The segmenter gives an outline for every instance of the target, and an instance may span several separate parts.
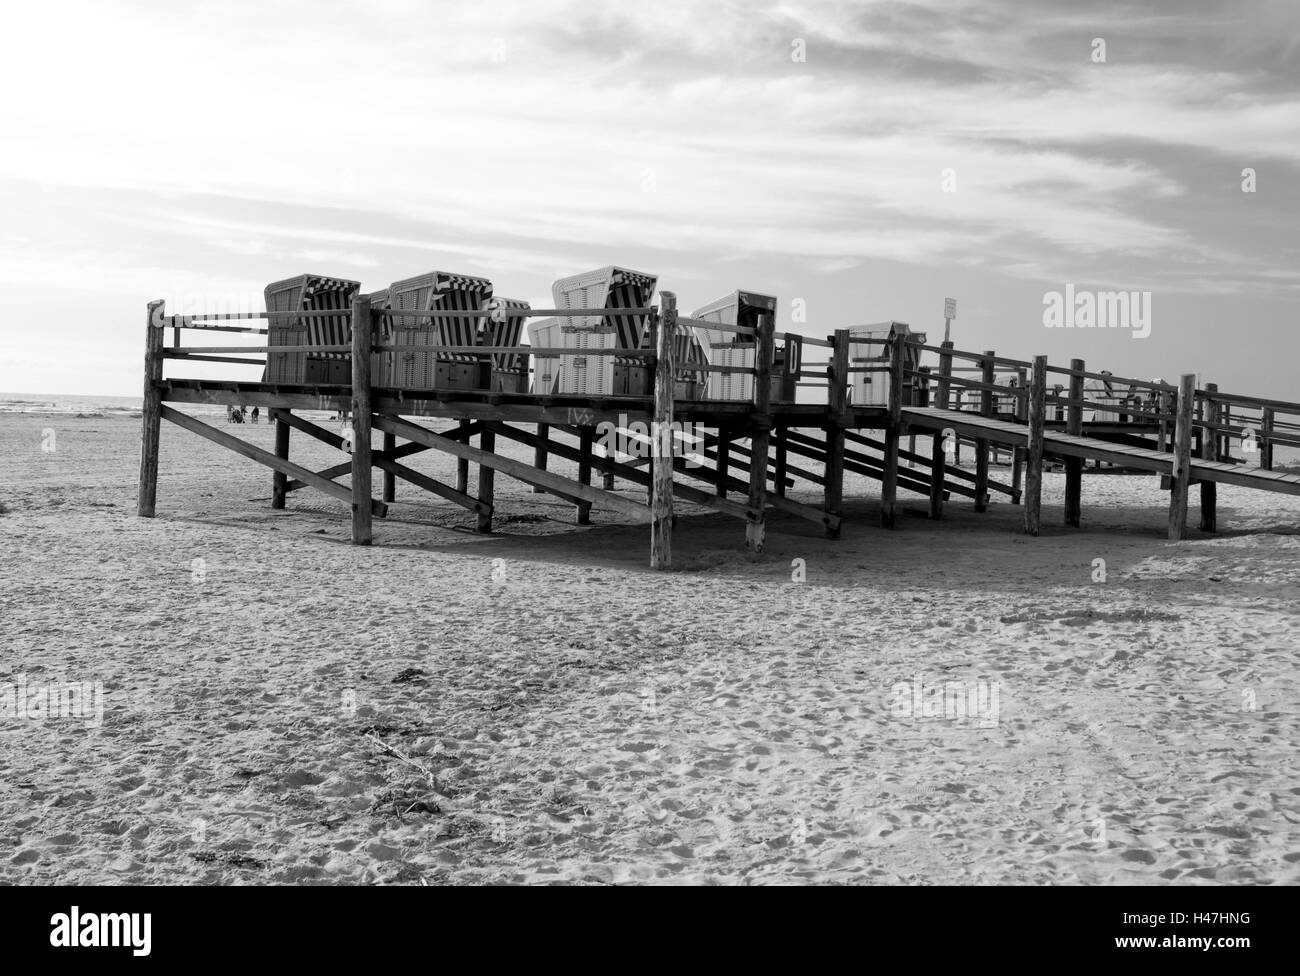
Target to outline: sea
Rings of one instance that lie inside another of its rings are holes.
[[[142,399],[138,396],[12,393],[0,392],[0,414],[17,413],[113,418],[127,418],[140,415],[142,408]],[[186,413],[200,416],[205,415],[225,417],[226,409],[222,404],[185,404],[184,408]]]

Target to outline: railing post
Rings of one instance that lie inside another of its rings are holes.
[[[836,517],[825,529],[826,537],[834,539],[840,536],[839,517],[842,513],[845,448],[845,426],[848,408],[848,387],[850,355],[850,334],[848,329],[838,329],[828,338],[831,343],[831,357],[827,372],[828,405],[825,430],[826,448],[824,495],[824,511]]]
[[[1265,470],[1273,470],[1273,436],[1275,412],[1274,407],[1264,407],[1261,413],[1261,426],[1258,440],[1259,460],[1259,466]]]
[[[1024,498],[1025,510],[1025,532],[1031,536],[1039,535],[1041,524],[1041,498],[1047,377],[1047,356],[1036,356],[1033,361],[1033,369],[1028,398],[1028,436]]]
[[[1011,500],[1012,504],[1020,504],[1021,500],[1026,447],[1016,446],[1012,448],[1012,489]],[[1015,417],[1018,422],[1027,425],[1029,398],[1027,371],[1020,367],[1017,374],[1019,395],[1015,399]]]
[[[652,441],[651,551],[650,556],[651,568],[668,569],[672,564],[672,545],[674,449],[672,430],[674,401],[673,396],[673,339],[677,329],[676,296],[671,292],[660,292],[660,320],[657,330],[651,329],[657,344],[654,377],[654,410],[651,433]],[[652,314],[652,327],[656,317]]]
[[[1217,426],[1219,422],[1220,412],[1218,402],[1210,398],[1205,398],[1200,401],[1202,416],[1200,455],[1202,459],[1215,461],[1219,459],[1218,445],[1220,436]],[[1200,530],[1210,532],[1217,531],[1217,483],[1209,479],[1200,482]],[[1206,392],[1212,395],[1218,391],[1217,383],[1205,383]]]
[[[929,514],[932,519],[942,518],[943,497],[945,478],[946,456],[942,431],[932,432],[931,467],[931,487],[929,501]],[[938,409],[946,411],[949,407],[949,393],[952,368],[952,341],[945,341],[941,347],[938,378],[933,405]]]
[[[781,400],[788,402],[794,402],[797,398],[797,384],[801,374],[802,358],[802,336],[786,332],[783,342],[784,373],[782,375],[782,391]]]
[[[756,339],[753,410],[748,501],[751,511],[746,527],[746,547],[753,552],[761,552],[765,543],[765,521],[766,491],[771,429],[773,425],[771,406],[771,371],[774,354],[774,338],[775,312],[764,312],[759,316]]]
[[[142,435],[137,506],[137,514],[141,517],[155,517],[159,455],[160,451],[161,391],[158,385],[163,378],[164,312],[164,301],[153,301],[147,305],[146,342],[144,365],[142,419]]]
[[[1067,455],[1065,462],[1065,477],[1064,520],[1066,525],[1076,527],[1081,525],[1081,499],[1084,459]],[[1070,366],[1071,371],[1068,396],[1070,402],[1066,407],[1066,433],[1075,436],[1083,436],[1083,418],[1084,376],[1085,362],[1081,359],[1072,359]]]
[[[990,457],[990,441],[986,438],[980,438],[975,441],[976,461],[974,511],[986,512],[989,502],[988,486]],[[981,360],[981,383],[987,387],[992,385],[995,377],[994,370],[994,359],[997,353],[988,349]],[[993,417],[993,390],[985,388],[980,391],[980,416],[987,418]]]
[[[371,334],[372,326],[369,297],[359,295],[352,300],[352,389],[351,406],[353,426],[351,472],[352,544],[366,546],[372,542],[371,482],[372,472],[371,436],[372,432],[371,399]]]
[[[896,506],[902,399],[904,378],[904,365],[905,337],[897,335],[892,338],[891,361],[891,380],[889,394],[889,422],[885,432],[885,445],[882,478],[882,498],[880,519],[882,528],[893,529],[896,524]]]
[[[1170,488],[1171,492],[1168,536],[1171,542],[1186,539],[1186,520],[1188,504],[1191,458],[1191,448],[1196,378],[1194,374],[1184,374],[1181,378],[1177,401],[1175,424],[1173,469]]]

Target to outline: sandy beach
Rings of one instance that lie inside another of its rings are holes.
[[[0,413],[0,686],[102,683],[102,716],[0,718],[0,882],[101,884],[496,883],[1293,884],[1300,880],[1299,673],[1295,635],[1300,614],[1300,499],[1219,486],[1219,534],[1165,542],[1167,496],[1154,477],[1085,477],[1082,529],[1061,525],[1062,475],[1045,475],[1044,535],[1024,537],[1019,508],[1001,501],[983,516],[955,498],[940,524],[906,516],[894,533],[876,528],[877,485],[849,476],[844,538],[828,542],[814,525],[776,514],[762,555],[747,554],[740,522],[680,505],[674,572],[647,569],[648,532],[595,509],[592,527],[578,527],[567,504],[498,476],[496,535],[474,535],[472,515],[403,484],[370,549],[349,546],[345,506],[310,491],[294,492],[284,512],[269,509],[270,471],[164,424],[157,519],[135,517],[138,419]],[[980,715],[923,707],[932,688],[967,690]],[[342,456],[295,434],[293,459],[321,469]],[[423,454],[411,466],[450,482],[455,462]],[[271,426],[222,427],[270,449]],[[922,498],[900,490],[902,507],[921,510]]]

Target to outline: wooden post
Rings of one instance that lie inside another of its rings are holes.
[[[947,459],[944,449],[944,438],[941,430],[932,432],[931,467],[931,486],[929,504],[929,513],[931,519],[941,519],[942,515],[944,486],[944,471]],[[945,341],[941,348],[938,381],[933,405],[938,409],[945,410],[949,409],[950,378],[952,374],[952,342]]]
[[[1261,424],[1258,439],[1258,447],[1259,453],[1258,466],[1270,472],[1273,468],[1273,436],[1275,412],[1274,407],[1264,407],[1261,413]]]
[[[989,501],[988,482],[989,478],[990,444],[988,438],[978,438],[975,443],[976,459],[974,511],[986,512]],[[991,386],[994,380],[994,351],[986,350],[981,361],[981,383]],[[993,415],[994,401],[992,389],[983,389],[980,394],[980,415],[990,419]]]
[[[536,428],[538,439],[534,454],[534,467],[543,471],[547,470],[548,462],[548,445],[550,425],[539,423]],[[544,489],[533,485],[533,493],[543,493]]]
[[[1215,426],[1219,423],[1220,413],[1218,401],[1204,398],[1201,402],[1203,425],[1201,431],[1201,458],[1207,460],[1219,460],[1219,432]],[[1217,483],[1206,478],[1200,482],[1200,530],[1213,533],[1217,527]],[[1212,394],[1218,391],[1217,383],[1206,383],[1205,390]]]
[[[280,417],[281,413],[290,413],[277,409],[272,411],[276,425],[275,430],[274,451],[277,458],[284,460],[289,459],[291,425]],[[272,509],[285,509],[288,476],[280,471],[273,471],[272,498]]]
[[[1064,520],[1066,525],[1076,527],[1081,525],[1081,496],[1084,459],[1068,456],[1065,460],[1065,475]],[[1071,372],[1068,388],[1068,397],[1071,402],[1066,407],[1066,433],[1076,436],[1083,436],[1083,416],[1084,378],[1082,374],[1085,364],[1083,359],[1071,359]]]
[[[142,436],[137,505],[138,517],[155,517],[160,444],[161,414],[161,390],[158,385],[163,375],[164,328],[162,322],[164,311],[164,301],[153,301],[147,305],[146,342],[144,366],[142,420]]]
[[[784,497],[786,493],[785,481],[787,476],[788,462],[787,442],[785,429],[779,426],[774,428],[772,434],[775,447],[775,467],[774,476],[775,494],[779,497]]]
[[[652,480],[650,565],[656,569],[669,569],[672,564],[672,546],[674,449],[672,430],[674,401],[673,396],[673,341],[677,328],[676,298],[674,292],[661,292],[658,328],[655,332],[654,411],[651,434],[652,444]],[[652,312],[652,327],[656,318]]]
[[[480,464],[478,470],[477,498],[485,507],[477,514],[476,531],[481,534],[490,534],[492,530],[492,515],[494,499],[495,468]],[[480,436],[480,450],[490,453],[495,453],[495,431],[485,426]]]
[[[784,346],[784,371],[782,377],[782,392],[781,399],[788,402],[795,402],[797,398],[797,384],[801,377],[802,363],[802,336],[786,333],[783,340]]]
[[[1163,453],[1169,449],[1167,416],[1170,406],[1170,396],[1169,391],[1162,389],[1158,391],[1157,404],[1157,413],[1160,417],[1158,424],[1157,450]]]
[[[364,295],[353,298],[352,315],[352,389],[351,406],[353,427],[351,484],[352,492],[352,544],[366,546],[372,543],[371,487],[372,469],[371,437],[372,433],[371,400],[371,320],[369,299]]]
[[[393,472],[385,470],[383,474],[382,500],[387,503],[395,501],[395,492],[396,476]],[[396,436],[390,433],[383,433],[382,448],[385,454],[389,454],[396,449]]]
[[[894,529],[896,524],[896,502],[898,477],[899,445],[904,374],[904,336],[897,335],[892,338],[891,355],[891,370],[889,394],[889,421],[885,433],[880,521],[883,528]]]
[[[464,458],[457,458],[456,490],[464,495],[468,492],[469,461]],[[469,436],[465,432],[470,426],[470,421],[462,420],[457,424],[462,433],[459,439],[461,443],[469,444]]]
[[[1026,448],[1016,445],[1012,450],[1012,476],[1011,481],[1012,493],[1011,498],[1012,504],[1021,504],[1021,499]],[[1026,369],[1020,368],[1018,372],[1018,387],[1024,394],[1016,398],[1015,413],[1017,421],[1027,425],[1028,421],[1028,385]]]
[[[717,497],[725,499],[727,490],[726,486],[730,464],[729,460],[731,431],[726,425],[720,424],[718,430],[718,438],[716,450],[716,460],[715,489]]]
[[[765,510],[767,499],[767,472],[769,460],[770,435],[773,424],[771,406],[771,372],[774,355],[775,312],[765,312],[759,318],[756,339],[756,346],[752,424],[755,428],[751,437],[750,474],[748,500],[751,511],[746,527],[746,548],[755,552],[762,552],[766,537]]]
[[[1025,481],[1025,530],[1028,535],[1035,536],[1039,534],[1041,522],[1041,495],[1044,442],[1044,431],[1046,408],[1047,356],[1036,356],[1033,361],[1033,369],[1028,398],[1028,438]]]
[[[850,352],[850,334],[848,329],[837,329],[831,339],[832,345],[831,359],[827,370],[828,406],[826,425],[826,450],[824,496],[824,510],[837,518],[825,526],[826,537],[834,539],[840,537],[840,519],[842,514],[845,449],[845,424],[848,407],[848,392]]]
[[[585,424],[579,431],[579,445],[580,457],[578,469],[579,482],[590,486],[592,478],[592,450],[594,439],[594,428]],[[591,502],[580,499],[577,504],[577,525],[590,525]]]
[[[1176,405],[1175,429],[1173,445],[1174,462],[1170,488],[1171,492],[1168,538],[1172,541],[1179,541],[1186,538],[1186,521],[1188,505],[1191,458],[1192,427],[1194,423],[1195,374],[1184,374],[1181,378]]]

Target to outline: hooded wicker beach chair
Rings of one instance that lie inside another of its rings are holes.
[[[488,279],[440,271],[434,271],[393,283],[389,289],[393,319],[393,344],[403,348],[393,353],[392,386],[402,389],[474,389],[480,385],[480,357],[474,354],[438,352],[433,346],[476,346],[480,317],[442,317],[437,312],[481,312],[492,295],[492,284]],[[431,314],[398,314],[402,312]]]
[[[648,346],[647,316],[643,314],[617,314],[617,309],[649,307],[657,282],[656,276],[615,266],[609,266],[558,280],[553,284],[553,297],[558,309],[589,308],[606,310],[606,314],[564,319],[552,334],[557,340],[553,345],[578,349],[642,349]],[[637,357],[585,356],[561,356],[555,369],[556,393],[634,395],[647,395],[650,382],[645,360]]]
[[[269,320],[266,382],[282,384],[351,384],[349,353],[276,353],[274,346],[317,345],[349,345],[351,341],[351,302],[361,286],[359,282],[318,275],[304,274],[267,285],[264,292],[267,312],[336,311],[338,315],[303,317],[288,315],[272,315]]]

